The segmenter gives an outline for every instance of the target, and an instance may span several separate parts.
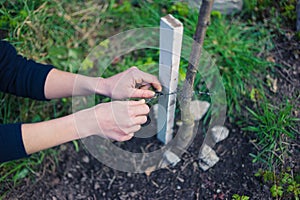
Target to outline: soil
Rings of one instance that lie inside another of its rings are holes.
[[[152,172],[151,174],[141,174],[127,173],[114,170],[104,165],[94,158],[80,146],[80,152],[76,152],[72,143],[63,145],[59,148],[61,152],[58,156],[58,161],[57,165],[50,157],[46,158],[41,168],[33,179],[26,179],[14,189],[9,184],[5,187],[11,191],[6,195],[6,199],[49,199],[53,200],[58,199],[183,199],[187,200],[191,199],[232,199],[232,194],[247,195],[250,199],[265,200],[272,199],[268,187],[261,179],[253,176],[261,166],[257,164],[252,163],[252,159],[249,154],[257,152],[252,142],[253,137],[248,133],[243,132],[239,128],[232,124],[226,123],[230,131],[230,137],[215,146],[216,153],[220,157],[220,161],[212,168],[205,172],[199,169],[197,156],[202,139],[201,134],[198,134],[189,149],[183,156],[181,162],[174,167],[170,167]],[[278,88],[275,94],[270,93],[271,100],[278,103],[284,102],[287,98],[292,99],[296,106],[294,112],[295,115],[300,118],[299,110],[300,106],[299,100],[300,96],[300,62],[299,55],[300,47],[299,42],[287,36],[276,40],[276,48],[270,55],[276,63],[284,65],[281,67],[277,67],[273,74],[278,80]],[[299,173],[300,162],[296,159],[300,157],[299,144],[296,144],[293,148],[293,156],[290,161],[295,170]],[[159,145],[155,137],[147,140],[155,146]],[[139,144],[133,147],[139,149]],[[299,126],[297,129],[300,132]]]

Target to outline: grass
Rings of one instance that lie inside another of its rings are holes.
[[[139,1],[125,1],[121,4],[114,0],[101,2],[95,1],[71,1],[67,0],[57,1],[44,0],[34,1],[0,1],[0,28],[9,31],[8,40],[15,45],[18,51],[24,55],[40,62],[52,63],[59,69],[66,71],[76,72],[83,60],[95,45],[118,32],[140,27],[158,27],[160,18],[170,12],[184,24],[184,34],[192,38],[196,27],[198,11],[192,10],[184,3],[171,3],[167,0]],[[212,22],[208,29],[204,47],[216,60],[226,88],[228,108],[228,116],[233,123],[244,114],[243,105],[250,100],[253,100],[255,95],[263,94],[263,82],[267,69],[272,68],[273,64],[266,62],[261,56],[272,48],[272,35],[265,24],[254,23],[250,18],[249,22],[242,21],[239,17],[235,16],[226,17],[216,11],[212,13]],[[286,142],[293,139],[295,134],[292,128],[295,120],[290,114],[292,107],[291,103],[284,106],[276,107],[269,104],[264,98],[258,106],[247,110],[251,123],[246,125],[245,130],[256,132],[257,138],[257,143],[260,153],[254,157],[257,161],[266,162],[270,167],[276,159],[282,160],[288,147]],[[2,94],[0,99],[5,102],[0,107],[0,123],[13,123],[18,121],[29,122],[41,121],[62,116],[71,112],[71,102],[69,98],[47,102],[39,102]],[[10,182],[17,183],[23,178],[36,173],[45,157],[55,160],[57,150],[49,150],[34,155],[29,159],[9,162],[0,165],[0,183]],[[112,70],[106,72],[106,76],[112,75],[122,71],[134,65],[149,70],[148,65],[157,64],[159,52],[155,50],[143,50],[126,55],[113,65]],[[195,90],[206,90],[200,73],[196,75]],[[182,82],[186,71],[187,62],[181,61],[180,77]],[[151,73],[157,74],[157,69],[151,68]],[[76,142],[74,147],[78,148]]]
[[[289,102],[276,106],[269,104],[266,100],[259,105],[258,111],[255,111],[249,108],[247,108],[250,115],[248,119],[249,121],[247,126],[244,130],[255,132],[257,136],[258,154],[256,155],[252,155],[254,159],[253,161],[256,162],[258,161],[266,163],[270,169],[272,169],[279,164],[284,164],[285,160],[288,155],[289,146],[291,140],[295,140],[297,138],[297,134],[299,134],[295,128],[296,123],[300,123],[300,119],[292,117],[292,112],[293,106]]]

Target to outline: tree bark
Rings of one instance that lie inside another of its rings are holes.
[[[181,149],[185,149],[190,143],[194,136],[193,132],[194,128],[194,119],[190,111],[190,104],[192,99],[194,82],[201,56],[203,44],[206,33],[207,28],[210,23],[210,16],[214,0],[203,0],[199,12],[198,21],[196,31],[194,37],[194,41],[187,71],[182,93],[180,98],[181,112],[182,119],[183,123],[182,127],[182,131],[177,141],[177,148]]]

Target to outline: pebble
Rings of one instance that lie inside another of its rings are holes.
[[[177,163],[181,161],[181,160],[177,155],[170,151],[166,151],[164,154],[164,157],[173,167],[176,166]]]
[[[202,119],[202,118],[207,112],[210,106],[210,103],[209,103],[205,101],[204,101],[194,100],[196,101],[192,101],[190,105],[190,111],[193,116],[195,121]]]
[[[94,190],[98,190],[100,187],[100,185],[97,181],[94,186]]]
[[[212,167],[219,161],[219,157],[217,156],[215,151],[209,146],[205,144],[204,143],[203,149],[202,147],[199,156],[199,167],[204,171],[205,171]]]
[[[68,173],[67,176],[69,178],[73,178],[73,175],[70,173]]]
[[[82,159],[83,162],[85,163],[89,163],[90,161],[88,156],[84,156]]]
[[[177,186],[177,189],[180,190],[181,188],[181,186]]]
[[[220,142],[227,138],[229,135],[229,130],[224,126],[215,126],[211,129],[213,138],[216,143]]]

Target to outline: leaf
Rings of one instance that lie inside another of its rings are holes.
[[[82,70],[85,70],[92,69],[94,64],[92,60],[87,58],[87,59],[84,60],[82,64]]]
[[[146,174],[148,178],[154,170],[155,172],[156,166],[151,166],[149,167],[145,170],[145,174]]]
[[[184,81],[186,77],[186,73],[184,69],[181,67],[179,69],[179,81]]]
[[[283,193],[283,188],[281,186],[277,186],[275,183],[271,188],[270,190],[273,197],[279,197],[277,196],[282,197]]]
[[[20,172],[19,172],[16,174],[15,175],[13,178],[14,182],[18,182],[17,181],[24,178],[28,175],[29,171],[27,168],[22,169]]]

